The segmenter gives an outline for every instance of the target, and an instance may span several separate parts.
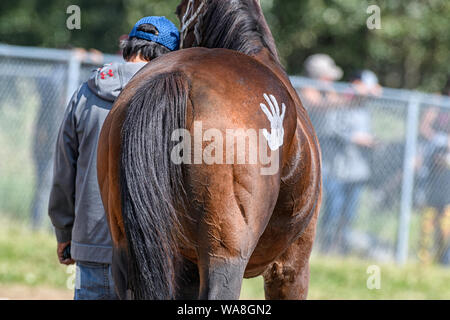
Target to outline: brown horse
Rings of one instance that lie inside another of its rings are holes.
[[[168,54],[149,63],[131,81],[118,98],[104,125],[100,138],[98,156],[98,178],[114,244],[113,273],[120,298],[151,299],[239,299],[242,279],[264,275],[266,299],[304,299],[307,295],[309,279],[309,259],[314,240],[317,217],[321,201],[321,170],[319,145],[314,130],[297,94],[279,62],[274,41],[257,0],[184,0],[176,11],[182,23],[182,46],[187,49]],[[248,160],[269,147],[270,163],[275,171],[263,173],[269,162]],[[253,131],[260,132],[259,145],[255,148],[250,147]],[[237,152],[239,138],[248,142]],[[232,139],[228,134],[229,130],[236,130]],[[219,141],[226,135],[226,147]],[[237,160],[244,151],[244,162]]]

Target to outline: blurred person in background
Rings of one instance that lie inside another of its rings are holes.
[[[335,150],[334,145],[334,138],[330,140],[330,136],[327,133],[327,128],[326,117],[328,112],[338,106],[342,103],[342,97],[334,90],[333,83],[341,79],[343,75],[342,69],[336,65],[334,60],[329,56],[325,54],[314,54],[306,59],[304,65],[306,76],[314,80],[318,81],[320,86],[302,88],[300,92],[302,101],[310,117],[312,123],[316,131],[322,150],[322,157],[329,159],[334,157],[333,151]],[[323,170],[328,169],[324,166]]]
[[[301,91],[302,97],[309,109],[308,112],[314,112],[318,109],[327,108],[331,105],[338,103],[340,99],[338,94],[333,90],[333,82],[340,80],[343,76],[343,72],[341,68],[335,64],[335,61],[329,56],[325,54],[315,54],[305,59],[304,67],[307,77],[319,81],[321,85],[327,90],[325,92],[312,87],[306,87]]]
[[[114,102],[130,79],[149,61],[179,48],[179,32],[173,23],[163,17],[146,17],[137,22],[127,39],[123,40],[121,46],[126,63],[117,63],[106,65],[93,73],[89,80],[83,84],[73,96],[66,110],[57,141],[55,156],[53,183],[50,198],[49,215],[54,226],[57,240],[57,253],[60,263],[67,265],[76,263],[75,299],[80,300],[107,299],[117,299],[111,271],[112,255],[112,244],[97,180],[97,145],[102,126]],[[70,256],[66,251],[70,247]]]
[[[326,146],[322,148],[323,160],[323,174],[325,193],[325,205],[320,224],[321,244],[321,250],[325,253],[332,251],[344,253],[350,248],[347,239],[351,231],[351,225],[356,213],[363,188],[371,176],[371,163],[370,158],[372,149],[376,143],[371,127],[371,116],[366,103],[370,97],[381,93],[381,88],[378,84],[378,78],[372,71],[364,70],[355,73],[351,79],[352,86],[349,92],[343,93],[340,104],[332,109],[328,110],[323,119],[324,125],[323,133],[327,142]]]
[[[335,147],[335,138],[329,135],[327,131],[327,114],[339,105],[342,99],[341,97],[334,89],[333,83],[341,79],[343,75],[342,70],[329,55],[320,53],[309,56],[304,63],[305,75],[309,78],[318,82],[319,86],[312,86],[301,89],[300,93],[302,101],[309,115],[319,140],[322,152],[322,163],[323,161],[322,171],[324,178],[327,174],[328,164],[334,158],[336,150]],[[319,223],[319,237],[321,244],[326,232],[324,228],[320,229],[322,223]],[[325,198],[327,196],[325,190]],[[322,208],[322,216],[324,211]]]
[[[425,197],[425,208],[422,219],[422,230],[421,243],[419,253],[419,258],[425,262],[430,262],[435,261],[443,264],[450,265],[450,155],[450,110],[437,107],[429,107],[422,116],[420,127],[419,146],[421,150],[422,164],[419,169],[420,183],[423,189]],[[450,96],[450,79],[443,92],[446,97]]]

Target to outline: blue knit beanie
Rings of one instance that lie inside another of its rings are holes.
[[[179,49],[180,36],[177,28],[171,21],[164,17],[149,16],[141,19],[137,22],[129,35],[130,38],[134,37],[158,43],[166,47],[172,51]],[[153,24],[158,30],[160,34],[156,35],[137,30],[141,24]]]

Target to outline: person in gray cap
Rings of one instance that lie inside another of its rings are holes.
[[[371,116],[369,108],[371,97],[379,95],[381,91],[376,75],[368,70],[354,72],[350,79],[352,84],[348,91],[341,95],[341,104],[327,111],[323,119],[324,123],[322,132],[323,150],[323,184],[326,193],[320,228],[322,239],[320,249],[324,252],[334,251],[344,254],[351,249],[352,243],[348,241],[353,221],[358,211],[359,201],[365,185],[371,177],[371,153],[377,142],[372,132]]]
[[[149,61],[179,48],[179,32],[173,23],[163,17],[147,17],[140,20],[134,27],[128,38],[121,42],[121,46],[126,63],[115,63],[107,65],[95,71],[87,82],[83,83],[73,96],[67,108],[59,132],[54,160],[54,173],[49,205],[49,215],[55,230],[57,241],[57,254],[61,264],[69,265],[76,263],[75,300],[113,299],[117,298],[111,273],[112,251],[111,239],[97,181],[97,145],[102,126],[114,102],[130,79]]]
[[[336,65],[334,60],[329,56],[325,54],[315,54],[305,59],[305,69],[309,77],[315,79],[327,81],[336,81],[342,78],[343,72],[341,68]]]
[[[321,117],[320,113],[326,111],[327,108],[340,102],[340,98],[333,88],[333,82],[340,80],[343,75],[343,71],[340,67],[336,65],[334,60],[329,56],[325,54],[314,54],[306,59],[304,63],[304,67],[307,77],[321,82],[322,86],[328,90],[326,92],[318,90],[317,88],[307,87],[302,90],[302,97],[305,101],[307,105],[311,110],[307,110],[313,113],[318,112],[319,114],[319,120]],[[314,119],[312,119],[314,124]]]

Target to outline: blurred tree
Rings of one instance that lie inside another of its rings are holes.
[[[126,13],[124,7],[124,1],[118,1],[98,0],[94,1],[88,0],[4,0],[0,2],[0,42],[20,45],[64,48],[73,47],[96,48],[108,52],[117,52],[118,37],[129,28],[125,20]],[[66,26],[66,20],[69,16],[66,12],[67,7],[73,4],[81,8],[81,30],[69,30]]]
[[[284,63],[291,74],[300,74],[303,70],[303,63],[307,56],[316,53],[326,53],[333,57],[344,70],[347,77],[356,69],[369,68],[378,74],[383,85],[400,88],[414,88],[434,92],[442,90],[450,74],[450,0],[412,0],[408,1],[390,0],[381,1],[349,0],[262,0],[270,24]],[[369,16],[366,9],[375,3],[381,10],[381,30],[368,30],[366,22]]]
[[[179,0],[54,0],[1,0],[0,5],[0,42],[18,45],[64,48],[75,47],[94,48],[103,52],[114,53],[118,52],[118,39],[122,35],[130,32],[133,25],[143,16],[154,15],[166,15],[177,24],[177,20],[174,12]],[[70,5],[78,5],[81,10],[81,30],[69,30],[66,26],[66,20],[70,15],[65,12]]]
[[[321,52],[330,54],[349,76],[354,69],[369,68],[378,74],[383,85],[392,87],[417,88],[428,91],[441,91],[450,73],[450,0],[412,0],[408,1],[388,0],[261,0],[263,8],[276,40],[282,61],[290,74],[300,74],[303,70],[303,63],[307,56]],[[94,48],[104,52],[115,53],[118,49],[118,38],[123,34],[128,33],[133,25],[139,18],[149,15],[164,15],[178,24],[174,11],[180,0],[1,0],[0,5],[0,42],[21,45],[64,48],[75,47]],[[67,7],[73,4],[81,7],[81,30],[70,30],[66,29]],[[368,17],[367,8],[373,4],[379,5],[381,9],[381,30],[368,30],[366,23]]]

